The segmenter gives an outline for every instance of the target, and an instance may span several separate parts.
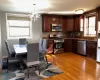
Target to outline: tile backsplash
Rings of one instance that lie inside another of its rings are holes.
[[[69,38],[73,38],[73,37],[77,38],[81,38],[83,36],[83,32],[43,32],[42,35],[42,37],[46,37],[47,38],[50,34],[53,35],[59,35],[63,37],[63,38],[67,38],[65,37]]]

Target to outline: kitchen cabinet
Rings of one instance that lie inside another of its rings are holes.
[[[95,59],[96,59],[97,49],[97,42],[93,41],[87,41],[86,44],[86,51],[87,57],[89,57]]]
[[[53,15],[49,16],[49,23],[52,24],[62,24],[63,20],[62,16],[57,16],[55,15],[51,16]]]
[[[64,15],[63,20],[62,31],[62,32],[66,32],[67,30],[67,19]]]
[[[51,30],[50,24],[49,21],[49,16],[42,16],[42,31],[45,32],[50,32]]]
[[[98,21],[100,21],[100,6],[99,8],[98,6],[97,11],[98,16],[96,17],[98,17]]]
[[[50,32],[51,30],[51,24],[59,24],[63,25],[63,20],[62,16],[54,15],[42,15],[42,19],[43,23],[42,21],[43,30],[41,31],[46,32]]]
[[[100,8],[98,12],[98,18],[100,22]]]
[[[77,44],[78,40],[77,39],[73,39],[72,42],[72,51],[73,53],[77,53]]]
[[[64,16],[63,19],[63,27],[62,28],[63,32],[69,31],[73,31],[74,29],[74,17],[72,16]]]
[[[72,52],[72,39],[64,39],[64,51],[67,52]]]
[[[72,17],[67,17],[66,22],[66,31],[73,31],[74,29],[74,18]]]
[[[74,31],[80,31],[80,16],[75,16],[74,19]]]

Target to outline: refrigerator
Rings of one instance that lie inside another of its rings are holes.
[[[98,34],[97,47],[97,62],[100,62],[100,20],[98,23]]]

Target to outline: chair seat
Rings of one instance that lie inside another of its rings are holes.
[[[10,63],[15,63],[20,62],[20,61],[14,58],[11,58],[7,61]]]
[[[28,67],[34,65],[39,65],[40,63],[40,61],[36,61],[32,62],[28,62],[27,65]]]

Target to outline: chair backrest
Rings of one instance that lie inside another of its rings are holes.
[[[41,38],[39,42],[39,52],[41,52],[43,48],[43,39]]]
[[[43,39],[43,46],[42,44],[43,50],[45,50],[46,52],[47,48],[47,39]]]
[[[26,38],[20,38],[19,40],[19,44],[22,45],[26,45],[27,43],[27,42]]]
[[[40,39],[39,46],[39,52],[45,54],[47,49],[47,40],[45,39]]]
[[[5,40],[5,43],[8,55],[10,58],[11,53],[7,40]]]
[[[27,62],[39,61],[39,43],[29,43],[31,44],[27,44]]]

